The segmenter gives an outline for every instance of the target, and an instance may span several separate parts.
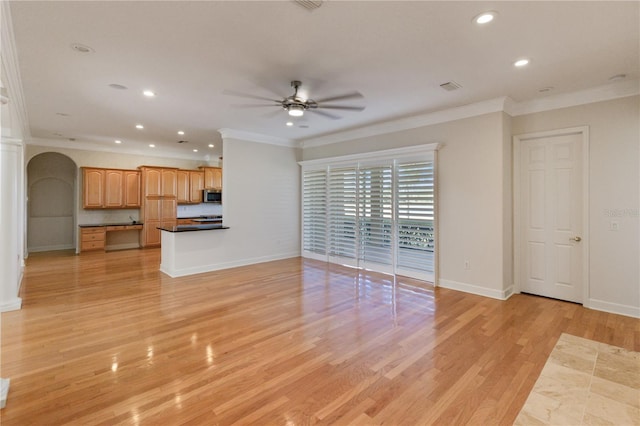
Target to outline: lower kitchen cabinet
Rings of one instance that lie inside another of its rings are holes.
[[[101,226],[99,227],[81,228],[81,252],[95,250],[105,250],[106,228]]]

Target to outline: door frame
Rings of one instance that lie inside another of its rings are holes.
[[[521,194],[520,181],[521,166],[520,166],[521,146],[523,142],[543,138],[576,134],[581,135],[582,151],[582,221],[582,283],[583,287],[582,300],[582,306],[589,307],[589,267],[590,263],[589,258],[589,230],[590,226],[589,217],[589,179],[590,161],[589,138],[589,126],[575,127],[515,135],[513,137],[513,197],[514,203],[513,207],[514,229],[514,289],[515,293],[521,293],[522,283],[522,267],[524,254],[521,247],[523,241],[522,230]]]

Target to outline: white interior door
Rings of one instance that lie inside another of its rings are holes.
[[[580,303],[583,301],[583,264],[582,245],[587,243],[583,240],[583,133],[578,133],[555,135],[520,140],[519,179],[518,186],[520,202],[518,208],[520,241],[518,249],[520,290],[524,292]]]

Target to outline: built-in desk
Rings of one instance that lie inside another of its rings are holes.
[[[79,225],[80,231],[80,252],[93,251],[99,250],[104,251],[106,248],[107,233],[111,232],[134,231],[140,232],[144,225],[140,223],[129,223],[90,224],[85,224]],[[124,247],[128,249],[133,247]],[[139,247],[139,241],[137,246]]]

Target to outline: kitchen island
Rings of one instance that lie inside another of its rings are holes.
[[[196,224],[159,227],[161,234],[161,258],[160,271],[172,277],[189,275],[221,269],[230,266],[214,263],[224,254],[225,246],[225,231],[230,228],[219,223],[205,223],[203,224]]]

